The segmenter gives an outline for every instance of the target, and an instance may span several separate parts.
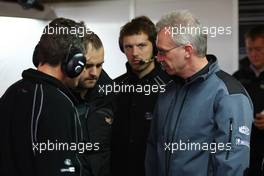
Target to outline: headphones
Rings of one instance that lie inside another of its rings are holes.
[[[39,42],[35,47],[33,54],[32,60],[35,67],[37,68],[39,64],[39,60],[37,58],[39,47]]]
[[[68,77],[73,78],[78,76],[82,72],[84,68],[86,63],[86,59],[84,55],[81,51],[80,49],[73,47],[73,45],[71,44],[68,51],[67,56],[64,60],[61,65],[61,67],[63,71]],[[39,49],[39,44],[37,44],[33,53],[33,63],[35,67],[38,67],[39,63],[39,61],[37,57]]]
[[[66,58],[62,63],[62,69],[68,77],[73,78],[78,76],[83,70],[86,64],[86,59],[81,50],[76,48],[72,47],[72,43],[69,48],[69,50]]]

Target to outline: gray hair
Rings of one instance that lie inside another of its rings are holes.
[[[156,24],[156,27],[158,32],[164,28],[167,32],[167,28],[171,32],[173,41],[174,41],[177,46],[189,44],[191,44],[196,51],[197,55],[203,58],[206,54],[207,48],[207,35],[202,33],[202,26],[197,18],[187,10],[182,10],[180,11],[174,11],[167,14],[162,17],[160,21]],[[184,32],[182,32],[183,30],[184,28]]]

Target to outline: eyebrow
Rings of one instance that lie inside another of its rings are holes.
[[[86,65],[99,65],[104,63],[104,61],[101,62],[96,64],[92,63],[87,63],[86,61]]]
[[[143,45],[141,44],[146,45],[147,45],[147,41],[142,41],[144,42],[141,42],[133,44],[127,44],[123,45],[126,47],[127,46],[134,46]]]

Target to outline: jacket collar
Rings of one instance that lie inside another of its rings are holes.
[[[78,103],[77,99],[75,97],[71,92],[62,82],[57,79],[56,78],[44,73],[34,69],[30,68],[31,69],[24,70],[22,74],[22,76],[23,78],[28,80],[33,81],[40,84],[49,84],[59,89],[64,93],[72,100],[74,104]]]
[[[100,92],[100,86],[112,85],[113,81],[112,80],[106,72],[102,69],[102,71],[94,87],[90,89],[88,89],[88,91],[86,95],[85,96],[86,101],[93,101],[93,100],[98,98],[99,97],[103,97],[107,96],[105,94]]]
[[[156,76],[161,68],[160,64],[155,61],[154,60],[155,65],[154,69],[143,77],[139,79],[137,75],[133,72],[131,67],[128,62],[126,63],[127,73],[126,73],[129,79],[132,80],[137,81],[141,80],[145,80]]]
[[[220,69],[219,68],[217,61],[217,58],[213,55],[209,54],[211,55],[206,55],[207,61],[208,59],[208,64],[203,68],[199,71],[190,77],[184,80],[184,79],[178,76],[174,76],[173,79],[174,81],[184,83],[189,84],[195,81],[199,81],[206,80],[209,75],[210,77],[210,75]]]

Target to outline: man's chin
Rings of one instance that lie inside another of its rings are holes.
[[[131,66],[134,71],[141,71],[145,69],[146,67],[146,65],[144,65],[136,64],[135,66],[135,64]]]
[[[85,85],[85,88],[90,89],[95,87],[96,82],[94,83],[90,83]]]

